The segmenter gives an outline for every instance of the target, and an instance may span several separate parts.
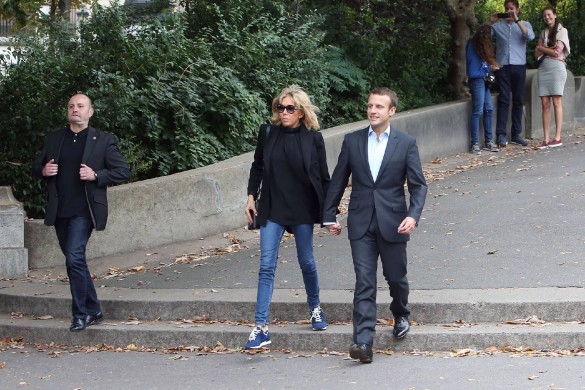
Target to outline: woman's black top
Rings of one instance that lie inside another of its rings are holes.
[[[319,214],[317,197],[311,184],[303,163],[301,145],[299,138],[301,127],[291,128],[281,126],[274,129],[278,131],[271,157],[271,174],[270,209],[268,219],[283,226],[302,224],[313,224]]]

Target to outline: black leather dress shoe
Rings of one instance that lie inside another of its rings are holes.
[[[83,331],[86,327],[87,326],[86,321],[85,319],[79,318],[74,318],[71,323],[70,330],[70,331],[75,332]]]
[[[86,326],[90,326],[92,325],[99,324],[104,318],[103,314],[100,310],[100,312],[93,314],[88,315],[86,321]]]
[[[362,363],[371,363],[373,359],[373,354],[371,346],[366,344],[352,344],[350,347],[349,354],[352,359],[358,359]]]
[[[400,317],[396,317],[395,320],[393,332],[394,337],[398,339],[404,338],[408,332],[410,328],[410,323],[409,325],[408,317],[402,316]]]

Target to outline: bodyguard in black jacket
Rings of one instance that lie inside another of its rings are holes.
[[[33,174],[47,182],[47,200],[45,212],[45,224],[55,228],[61,249],[66,258],[66,264],[72,297],[72,322],[70,331],[81,331],[87,326],[100,322],[103,318],[99,302],[87,264],[85,253],[87,243],[93,229],[104,230],[107,222],[108,211],[107,196],[107,185],[126,182],[131,176],[130,169],[117,147],[114,136],[89,126],[89,119],[94,113],[90,99],[86,95],[76,94],[69,100],[68,111],[69,127],[53,131],[46,136],[43,150],[37,157],[33,165]]]

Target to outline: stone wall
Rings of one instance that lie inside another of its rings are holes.
[[[25,214],[21,203],[14,198],[10,187],[0,187],[0,275],[5,276],[22,276],[28,274],[28,253],[24,243],[24,220]]]

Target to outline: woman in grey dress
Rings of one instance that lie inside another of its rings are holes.
[[[541,98],[544,139],[539,149],[544,149],[550,147],[562,146],[561,135],[561,131],[563,119],[562,98],[565,83],[567,78],[566,63],[566,57],[570,54],[570,49],[567,29],[560,24],[555,11],[553,7],[545,7],[542,13],[543,20],[546,26],[540,36],[535,52],[535,57],[541,61],[538,71],[538,91]],[[554,108],[555,118],[555,134],[552,140],[549,138],[551,101]]]

